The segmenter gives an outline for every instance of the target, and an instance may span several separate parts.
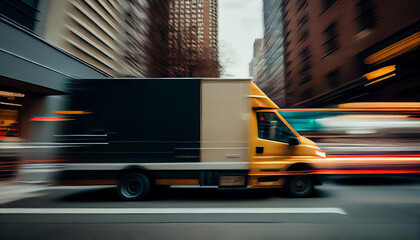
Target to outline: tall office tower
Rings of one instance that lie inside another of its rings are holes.
[[[219,76],[218,48],[217,35],[217,0],[169,0],[169,28],[168,41],[169,49],[168,74],[172,77],[190,77],[194,76],[215,77]]]
[[[262,38],[258,38],[254,40],[253,49],[253,57],[249,65],[249,76],[253,77],[253,82],[257,84],[258,86],[261,77],[264,66],[264,62],[262,56],[263,44],[263,40]]]
[[[291,107],[326,106],[345,102],[378,101],[419,101],[420,83],[418,79],[420,75],[419,69],[416,63],[420,62],[418,45],[420,37],[420,2],[415,0],[394,1],[390,0],[363,0],[351,1],[329,0],[282,0],[285,73],[286,83],[286,106]]]
[[[280,107],[284,107],[284,100],[285,96],[284,89],[284,77],[283,54],[283,39],[282,24],[281,1],[275,0],[263,0],[263,13],[264,35],[263,41],[260,50],[261,51],[260,56],[261,60],[257,61],[261,63],[257,65],[259,69],[254,71],[254,80],[259,87]],[[255,45],[254,50],[255,52]]]

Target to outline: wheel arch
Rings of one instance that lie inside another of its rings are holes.
[[[311,171],[315,170],[315,166],[314,168],[310,163],[303,162],[300,162],[292,164],[285,170],[288,171]],[[309,175],[313,181],[315,185],[322,185],[322,183],[319,178],[316,175],[310,174]]]
[[[131,165],[129,166],[128,166],[119,171],[119,172],[116,177],[117,180],[121,178],[123,176],[128,173],[141,173],[148,177],[151,183],[154,183],[155,181],[155,177],[152,171],[149,170],[144,167],[137,165]]]
[[[289,166],[286,170],[287,171],[300,171],[311,170],[315,170],[315,169],[311,164],[303,162],[296,162],[298,163],[294,163]]]

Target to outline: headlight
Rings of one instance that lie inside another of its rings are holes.
[[[326,155],[324,151],[320,151],[316,150],[315,153],[316,155],[322,158],[326,158]]]

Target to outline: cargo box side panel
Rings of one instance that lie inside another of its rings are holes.
[[[85,145],[73,148],[67,152],[74,162],[85,163],[151,163],[174,162],[200,162],[200,79],[113,79],[100,81],[88,80],[80,86],[85,94],[82,100],[79,92],[74,97],[72,110],[84,110],[92,113],[78,117],[74,122],[75,126],[68,134],[105,135],[103,139],[98,140],[101,144]],[[77,141],[84,142],[83,138]]]
[[[200,138],[200,79],[143,79],[141,80],[122,80],[123,82],[127,81],[127,86],[122,86],[120,82],[113,81],[109,88],[110,95],[114,95],[116,99],[110,102],[109,106],[113,109],[113,115],[109,115],[110,122],[110,146],[117,152],[124,152],[127,160],[133,159],[133,151],[138,162],[197,162],[201,160],[198,149]]]
[[[201,135],[201,162],[247,162],[249,157],[249,117],[250,113],[249,100],[249,80],[221,80],[217,81],[211,80],[203,80],[201,92],[202,90]]]

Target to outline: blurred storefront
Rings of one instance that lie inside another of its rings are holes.
[[[22,165],[22,159],[29,159],[21,156],[27,154],[31,161],[46,159],[44,153],[50,153],[51,149],[46,149],[35,157],[34,150],[40,147],[27,147],[28,142],[53,142],[53,132],[58,125],[53,122],[41,125],[31,120],[36,117],[54,116],[54,111],[60,110],[66,103],[65,95],[66,95],[65,83],[79,78],[100,78],[109,77],[109,75],[63,50],[47,42],[41,38],[25,25],[11,20],[0,15],[0,66],[0,122],[0,181],[16,177]],[[29,148],[31,152],[25,152]]]
[[[39,141],[50,139],[50,134],[53,129],[42,129],[36,126],[30,119],[39,116],[50,116],[54,113],[54,109],[59,109],[61,105],[65,103],[65,82],[73,79],[85,77],[107,77],[110,76],[83,61],[56,47],[48,43],[36,35],[31,31],[15,23],[4,18],[0,18],[0,32],[2,36],[0,40],[0,63],[2,67],[0,71],[0,113],[1,141],[14,140],[18,137],[22,140],[31,141]]]
[[[4,139],[7,137],[20,137],[19,118],[20,112],[25,94],[22,93],[0,90],[0,139]]]

